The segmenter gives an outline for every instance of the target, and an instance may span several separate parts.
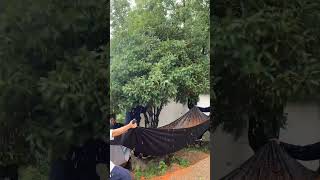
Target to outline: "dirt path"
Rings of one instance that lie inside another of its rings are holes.
[[[151,180],[209,180],[210,178],[210,156],[206,157],[208,158],[203,159],[196,163],[186,168],[180,168],[176,167],[173,169],[177,169],[175,171],[165,174],[167,175],[152,178]]]

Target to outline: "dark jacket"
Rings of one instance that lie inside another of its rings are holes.
[[[129,124],[131,120],[135,119],[137,121],[137,125],[139,126],[141,118],[140,114],[145,112],[146,110],[146,108],[140,105],[136,107],[131,109],[132,110],[126,113],[126,118],[125,123],[128,124]]]

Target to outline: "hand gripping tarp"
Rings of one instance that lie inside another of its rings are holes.
[[[233,171],[220,180],[314,180],[318,174],[308,169],[301,164],[293,158],[288,155],[282,147],[275,142],[270,142],[263,147],[254,155],[238,168]]]
[[[115,138],[115,140],[109,142],[112,145],[122,145],[128,148],[133,149],[137,152],[147,155],[158,156],[169,154],[177,151],[193,143],[206,132],[209,128],[209,117],[202,113],[199,109],[195,107],[188,112],[184,115],[175,121],[165,126],[158,128],[144,128],[140,127],[130,130],[126,133],[121,136]]]

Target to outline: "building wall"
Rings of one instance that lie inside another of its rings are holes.
[[[159,127],[166,125],[177,119],[189,111],[188,107],[189,106],[185,105],[172,101],[166,105],[162,110],[159,117]],[[210,95],[200,95],[200,97],[199,101],[197,105],[201,107],[206,107],[210,106]],[[142,114],[141,116],[142,118],[140,124],[142,126],[144,126],[144,118]]]
[[[280,133],[280,140],[285,142],[299,145],[303,145],[312,143],[320,141],[320,133],[319,129],[320,125],[320,106],[315,103],[289,103],[285,110],[288,114],[288,119],[286,129],[282,129]],[[211,150],[212,154],[211,157],[213,158],[212,171],[214,179],[219,179],[234,169],[238,167],[248,159],[253,153],[249,146],[246,130],[244,131],[244,135],[236,142],[231,135],[227,134],[220,129],[222,128],[218,128],[211,138],[213,141],[213,146]],[[319,161],[311,161],[305,162],[299,161],[304,165],[309,168],[315,170],[319,167]]]

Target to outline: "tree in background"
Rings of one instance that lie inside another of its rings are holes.
[[[209,47],[209,12],[209,1],[188,0],[184,0],[180,2],[173,0],[162,1],[158,0],[143,0],[135,1],[135,6],[132,6],[125,0],[119,1],[112,1],[112,5],[111,24],[113,32],[111,42],[111,100],[113,111],[118,113],[124,110],[128,110],[139,105],[146,106],[147,110],[145,114],[146,119],[151,123],[149,127],[158,127],[159,116],[163,106],[173,99],[177,102],[185,103],[191,98],[198,98],[199,94],[208,92],[209,88],[209,57],[208,53]]]
[[[280,127],[284,127],[286,121],[285,106],[290,99],[300,97],[315,93],[319,87],[320,73],[319,53],[320,41],[319,36],[320,24],[317,20],[320,16],[320,2],[298,0],[290,1],[285,0],[275,1],[251,1],[231,0],[229,1],[216,1],[213,7],[211,22],[212,68],[215,96],[214,105],[214,114],[217,125],[221,124],[225,130],[239,136],[242,132],[243,127],[249,124],[248,136],[251,148],[255,151],[265,143],[268,138],[279,136]]]
[[[106,35],[108,31],[107,26],[108,18],[107,14],[108,10],[104,1],[83,1],[72,2],[62,1],[32,0],[21,1],[12,0],[2,2],[0,14],[0,117],[0,164],[2,168],[13,167],[16,173],[18,166],[35,164],[40,159],[54,160],[63,158],[71,148],[83,145],[86,141],[100,135],[103,131],[103,119],[108,109],[108,63],[106,59],[108,53],[107,44],[108,40]]]

